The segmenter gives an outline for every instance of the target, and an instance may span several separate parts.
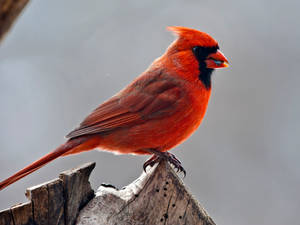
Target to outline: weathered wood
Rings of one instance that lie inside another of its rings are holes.
[[[48,224],[63,225],[65,224],[64,211],[64,192],[63,183],[61,179],[56,179],[52,182],[49,182],[47,186],[48,188],[48,208],[49,218]]]
[[[11,211],[13,218],[14,225],[29,225],[33,224],[32,206],[31,202],[26,202],[28,203],[23,203],[12,207],[11,210]]]
[[[11,27],[23,9],[29,1],[30,0],[0,0],[0,41],[2,40],[5,35]]]
[[[11,212],[11,210],[9,209],[5,209],[7,210],[0,211],[0,225],[14,225],[13,222],[13,218]]]
[[[80,212],[76,224],[81,225],[93,225],[97,224],[114,225],[119,225],[166,224],[173,225],[177,224],[196,225],[216,225],[200,205],[186,189],[180,178],[176,174],[169,164],[163,161],[158,166],[151,169],[147,174],[143,173],[138,179],[128,186],[121,190],[117,190],[111,187],[101,186],[96,193],[96,197],[89,202]]]
[[[164,161],[149,170],[141,175],[138,179],[123,189],[118,190],[111,185],[102,185],[98,190],[95,197],[88,180],[91,172],[95,166],[95,163],[86,164],[81,167],[61,173],[59,178],[31,188],[27,189],[27,195],[31,202],[14,206],[11,208],[0,212],[0,225],[41,225],[45,224],[50,225],[71,225],[75,224],[86,225],[140,225],[145,224],[153,225],[157,224],[174,225],[216,225],[205,211],[187,190],[182,181],[168,164]]]
[[[32,201],[33,215],[33,219],[37,225],[48,225],[48,221],[49,219],[48,214],[49,210],[48,203],[49,199],[48,198],[48,192],[47,183],[45,183],[27,189],[26,194],[27,198]]]
[[[91,186],[88,180],[91,172],[95,168],[95,163],[87,163],[79,168],[71,170],[61,173],[59,177],[63,182],[64,189],[65,209],[65,225],[73,225],[77,217],[79,210],[90,200],[94,197],[94,191]]]
[[[94,196],[94,192],[91,188],[89,181],[88,182],[91,171],[95,168],[95,163],[88,163],[77,168],[61,173],[59,178],[47,182],[27,189],[26,195],[30,202],[16,205],[6,210],[0,211],[0,225],[53,225],[51,224],[60,225],[64,225],[66,224],[73,225],[75,221],[80,209]]]

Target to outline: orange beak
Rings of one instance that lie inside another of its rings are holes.
[[[218,52],[208,55],[207,59],[205,60],[207,68],[213,68],[211,69],[227,67],[229,66],[228,61],[221,51],[219,50],[216,51]]]

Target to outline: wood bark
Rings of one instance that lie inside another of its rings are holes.
[[[76,224],[81,225],[94,225],[98,224],[113,225],[141,225],[145,224],[150,225],[160,224],[169,225],[216,225],[197,201],[187,190],[181,180],[167,162],[163,161],[158,166],[143,174],[135,181],[123,189],[118,190],[112,186],[102,185],[96,193],[96,197],[89,202],[86,207],[81,210]]]
[[[127,186],[119,190],[112,185],[104,184],[101,185],[95,195],[88,180],[91,172],[95,168],[95,163],[89,163],[77,168],[66,171],[60,174],[59,178],[27,189],[26,195],[30,202],[17,205],[0,212],[0,225],[71,225],[75,224],[80,225],[152,225],[160,224],[169,225],[216,225],[197,201],[190,193],[185,186],[182,181],[167,162],[163,161],[156,165],[152,168],[148,168],[147,173],[143,172],[139,178]]]
[[[5,35],[9,30],[12,26],[16,19],[22,11],[29,1],[30,0],[0,0],[0,42],[4,37]]]
[[[90,200],[94,197],[94,191],[91,187],[89,181],[89,177],[91,173],[95,166],[95,163],[89,163],[84,166],[77,168],[73,170],[69,170],[60,174],[60,178],[64,184],[64,189],[65,189],[64,193],[65,207],[65,225],[73,225],[77,217],[79,210]]]
[[[0,225],[72,225],[74,224],[80,209],[89,201],[94,197],[94,192],[91,188],[90,184],[88,180],[91,172],[95,168],[95,163],[88,163],[77,168],[60,173],[60,178],[26,189],[26,195],[30,202],[14,206],[6,210],[0,211]]]

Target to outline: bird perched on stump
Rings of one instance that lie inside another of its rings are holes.
[[[228,61],[219,49],[218,43],[209,35],[197,30],[184,27],[167,27],[179,37],[169,46],[164,54],[153,62],[147,70],[140,75],[130,84],[118,93],[103,103],[84,119],[80,126],[67,135],[68,140],[59,147],[0,183],[0,190],[40,168],[56,158],[91,150],[98,148],[117,153],[126,154],[142,154],[153,155],[150,159],[146,161],[143,167],[152,166],[163,158],[175,166],[179,171],[185,172],[179,160],[168,151],[188,138],[199,126],[204,116],[211,93],[211,76],[214,69],[228,67]]]

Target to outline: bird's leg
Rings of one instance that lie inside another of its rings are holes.
[[[174,166],[177,170],[178,173],[178,171],[183,172],[185,178],[186,174],[186,172],[184,168],[182,166],[180,161],[176,158],[174,154],[167,152],[162,152],[156,149],[145,149],[145,151],[146,151],[153,154],[153,155],[150,159],[145,162],[143,166],[144,170],[145,172],[145,170],[148,165],[152,166],[156,163],[163,159],[167,161]]]

